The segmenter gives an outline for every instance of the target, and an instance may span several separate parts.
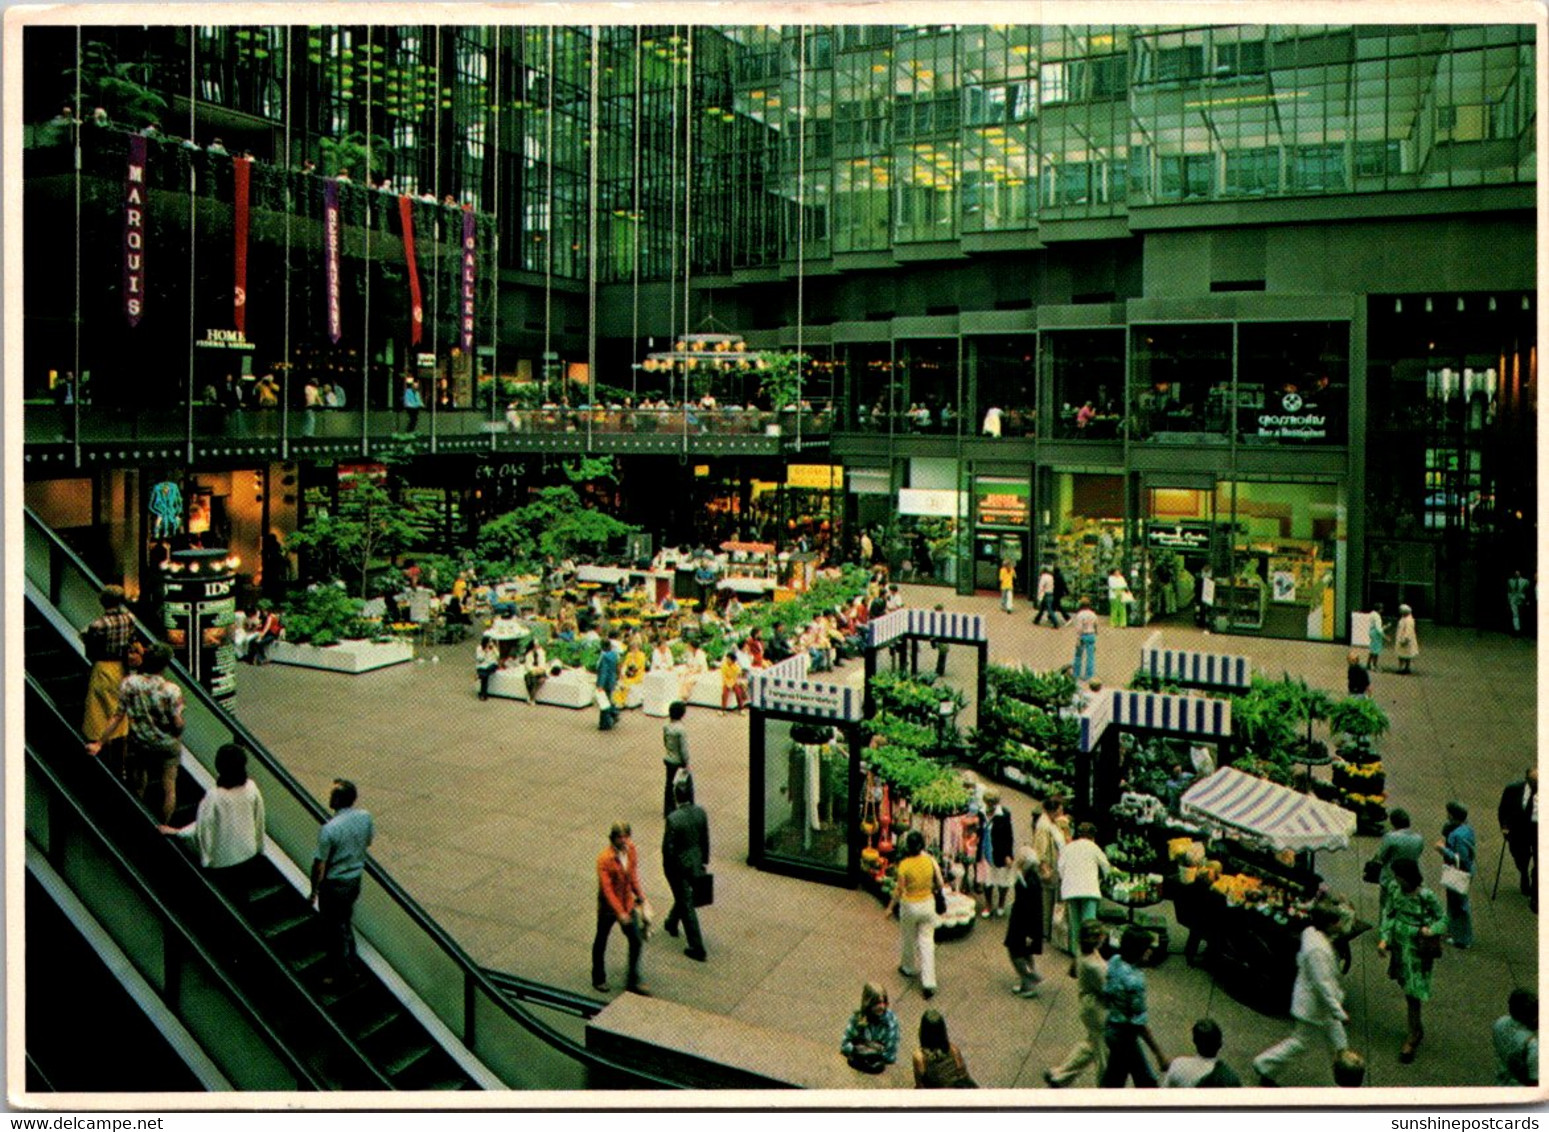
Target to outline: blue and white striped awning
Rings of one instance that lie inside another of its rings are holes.
[[[987,626],[982,615],[922,609],[900,609],[867,623],[865,627],[865,644],[872,649],[881,648],[900,636],[907,635],[938,640],[966,643],[976,643],[988,640]]]
[[[1245,689],[1251,686],[1252,674],[1250,659],[1246,655],[1210,653],[1181,649],[1167,649],[1156,645],[1161,633],[1153,633],[1141,647],[1139,668],[1150,676],[1202,687]]]
[[[1191,786],[1181,798],[1182,815],[1250,836],[1277,850],[1322,850],[1347,848],[1356,828],[1356,815],[1340,807],[1227,766]]]
[[[860,689],[845,684],[809,679],[809,654],[804,649],[792,657],[772,667],[754,670],[750,680],[750,702],[753,707],[761,710],[788,712],[823,719],[854,722],[862,718],[863,699]]]
[[[1109,725],[1133,729],[1143,729],[1217,742],[1231,736],[1231,703],[1224,699],[1119,690],[1094,694],[1082,715],[1079,740],[1081,751],[1093,751]]]

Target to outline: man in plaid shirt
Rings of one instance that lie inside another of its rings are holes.
[[[90,623],[82,633],[86,653],[93,666],[89,680],[82,729],[87,738],[100,743],[109,750],[109,760],[116,772],[122,775],[123,741],[126,731],[122,724],[111,731],[106,725],[118,714],[120,686],[125,674],[125,660],[134,637],[133,619],[125,607],[125,592],[121,586],[107,585],[100,593],[103,615]]]
[[[125,677],[120,686],[118,711],[109,723],[109,733],[125,718],[129,722],[128,776],[130,786],[146,804],[152,782],[159,782],[162,790],[161,823],[170,823],[176,801],[176,783],[181,751],[181,735],[184,727],[182,690],[163,675],[173,656],[171,647],[159,641],[147,650],[139,672]],[[86,753],[96,756],[103,744],[95,741],[86,743]]]

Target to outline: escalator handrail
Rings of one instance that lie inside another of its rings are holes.
[[[194,861],[166,838],[157,832],[158,849],[168,854],[165,859],[177,862],[167,867],[183,872],[176,883],[204,891],[222,907],[231,922],[224,929],[238,932],[264,955],[304,1002],[314,1008],[312,1024],[333,1032],[329,1035],[387,1090],[394,1086],[323,1007],[272,947]],[[33,712],[39,707],[46,711],[54,728],[71,741],[66,750],[75,751],[85,739],[67,720],[45,690],[29,672],[25,677],[29,698],[37,702],[28,704],[27,725],[29,732],[38,720]],[[123,783],[96,759],[91,759],[110,791],[116,789],[126,809],[139,814],[145,813]],[[154,828],[154,821],[145,814],[145,824]],[[76,799],[77,807],[84,811],[84,806]]]
[[[508,1015],[536,1037],[586,1065],[638,1080],[643,1087],[673,1089],[686,1087],[681,1083],[599,1055],[540,1019],[498,987],[450,935],[369,855],[365,869],[378,885],[429,938],[463,971],[467,992],[476,984]],[[284,765],[174,660],[169,669],[185,692],[217,717],[280,784],[323,825],[331,815],[294,777]],[[101,583],[81,559],[30,507],[23,507],[28,529],[44,539],[88,584],[100,590]],[[157,639],[136,616],[135,627],[145,640]],[[51,600],[51,588],[38,587],[45,598]]]
[[[158,918],[172,929],[189,952],[198,956],[226,994],[238,1005],[245,1017],[297,1079],[313,1090],[322,1091],[326,1088],[307,1065],[293,1054],[291,1047],[274,1032],[243,990],[233,982],[225,970],[162,900],[140,870],[130,862],[117,844],[101,830],[81,801],[28,741],[24,746],[25,756],[32,768],[48,781],[55,792],[75,813],[83,826],[91,831],[99,848],[137,886],[140,896],[156,910]]]

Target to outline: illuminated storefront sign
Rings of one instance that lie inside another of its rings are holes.
[[[1026,527],[1029,521],[1030,505],[1030,486],[1026,481],[1006,479],[981,479],[975,485],[977,524],[982,527]]]

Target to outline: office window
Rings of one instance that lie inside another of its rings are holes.
[[[1301,191],[1339,191],[1347,188],[1344,161],[1344,147],[1340,144],[1299,146],[1294,149],[1290,175],[1290,188]]]
[[[1158,197],[1164,199],[1191,199],[1209,197],[1213,178],[1214,156],[1207,154],[1165,155],[1158,158]]]
[[[1254,196],[1277,192],[1279,188],[1279,149],[1275,147],[1253,149],[1229,150],[1225,153],[1224,183],[1223,190],[1225,194]]]

